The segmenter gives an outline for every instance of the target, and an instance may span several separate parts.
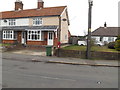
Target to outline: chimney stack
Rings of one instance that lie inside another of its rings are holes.
[[[38,4],[37,9],[40,9],[44,7],[44,3],[43,0],[38,0]]]
[[[22,1],[18,0],[16,0],[15,5],[15,10],[23,10],[23,5]]]

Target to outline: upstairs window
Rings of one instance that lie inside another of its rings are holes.
[[[15,26],[16,24],[16,20],[14,19],[9,19],[9,26]]]
[[[42,19],[40,18],[34,18],[33,21],[33,25],[42,25]]]

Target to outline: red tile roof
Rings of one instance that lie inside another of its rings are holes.
[[[30,17],[43,16],[50,16],[61,15],[61,14],[66,7],[67,6],[61,6],[59,7],[51,7],[39,9],[31,9],[25,10],[15,11],[11,11],[1,12],[2,14],[2,19],[4,19],[9,18],[7,19],[12,18],[17,18],[26,17]]]
[[[94,36],[116,36],[120,35],[120,27],[109,27],[105,28],[103,27],[99,27],[99,28],[92,32],[91,35]]]

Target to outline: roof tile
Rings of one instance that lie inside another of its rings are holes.
[[[91,35],[94,36],[116,36],[120,35],[120,27],[111,27],[103,28],[105,27],[101,27],[99,28],[94,31],[93,31]]]
[[[51,7],[39,9],[31,9],[25,10],[15,11],[11,11],[1,12],[2,14],[2,19],[4,19],[9,18],[7,19],[12,18],[17,18],[26,17],[30,17],[43,16],[50,16],[61,15],[61,14],[65,8],[67,6],[61,6],[59,7]]]

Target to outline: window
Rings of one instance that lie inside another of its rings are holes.
[[[49,40],[52,40],[53,38],[53,32],[49,32]]]
[[[100,41],[104,40],[103,39],[103,37],[100,37]]]
[[[14,34],[14,39],[17,39],[17,31],[15,31]]]
[[[114,41],[114,38],[112,37],[108,37],[108,41],[110,42]]]
[[[42,40],[41,37],[41,31],[37,30],[29,30],[28,33],[28,40],[35,40],[38,41],[36,40],[40,41]]]
[[[9,19],[9,26],[15,26],[16,24],[16,20],[14,19]]]
[[[3,39],[14,39],[14,32],[10,30],[11,31],[3,31]]]
[[[41,25],[42,23],[42,19],[40,18],[34,18],[33,21],[33,25]]]

